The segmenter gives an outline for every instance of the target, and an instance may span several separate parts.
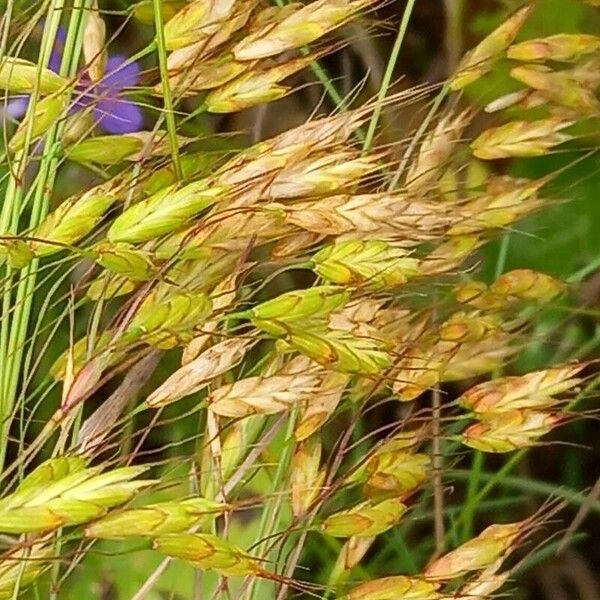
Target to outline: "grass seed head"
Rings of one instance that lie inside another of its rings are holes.
[[[506,273],[500,276],[490,287],[491,292],[509,300],[533,301],[542,302],[549,302],[564,292],[566,288],[565,283],[546,274],[528,269],[518,269]]]
[[[212,392],[208,397],[209,409],[220,416],[239,418],[257,414],[269,415],[287,411],[296,406],[302,406],[309,402],[318,391],[322,377],[322,373],[312,373],[308,372],[289,375],[274,375],[266,377],[252,377],[239,380],[221,387]]]
[[[260,26],[258,30],[251,32],[232,49],[237,60],[250,61],[270,57],[291,50],[300,48],[318,39],[347,22],[358,12],[373,4],[374,0],[317,0],[306,5],[295,5],[294,10],[284,8],[271,13],[272,19]]]
[[[211,185],[208,180],[201,180],[178,189],[168,188],[155,194],[149,198],[132,206],[114,220],[107,233],[108,239],[112,242],[120,242],[135,243],[147,241],[172,232],[183,227],[194,217],[204,210],[222,199],[226,192],[226,188]]]
[[[187,500],[158,503],[139,508],[129,509],[111,513],[88,525],[85,530],[86,537],[104,539],[124,539],[132,537],[154,537],[167,534],[182,532],[197,524],[201,520],[208,516],[215,517],[227,510],[227,505],[204,498],[192,498]]]
[[[391,576],[367,582],[352,589],[347,595],[343,597],[343,600],[397,600],[401,598],[403,600],[442,600],[442,595],[437,591],[438,585],[432,582],[413,577],[401,576]]]
[[[580,33],[570,34],[562,33],[555,35],[523,41],[510,47],[507,52],[508,58],[521,61],[568,61],[575,60],[585,55],[597,52],[600,48],[600,36]]]
[[[209,92],[204,101],[208,111],[214,113],[228,113],[237,112],[257,105],[274,101],[284,97],[293,89],[280,83],[293,74],[303,69],[315,60],[315,56],[307,56],[270,67],[249,69],[234,79]]]
[[[492,565],[513,549],[523,531],[525,526],[523,522],[498,525],[493,525],[485,529],[482,533],[450,552],[433,561],[424,572],[425,578],[432,581],[448,581],[460,577],[473,571],[483,570]]]
[[[482,421],[471,426],[462,434],[462,442],[469,447],[485,452],[496,453],[505,453],[533,446],[543,436],[553,430],[556,426],[565,421],[565,415],[560,413],[551,413],[522,409],[503,412],[484,413],[480,415]]]
[[[153,542],[154,549],[161,553],[174,558],[178,558],[190,563],[197,568],[204,570],[214,570],[223,575],[229,576],[242,575],[255,575],[261,573],[260,566],[258,560],[248,555],[237,547],[222,540],[214,534],[173,534],[156,538]]]
[[[48,531],[64,526],[80,524],[102,516],[111,508],[128,501],[153,482],[141,480],[131,481],[145,471],[143,467],[125,467],[102,474],[96,469],[77,469],[72,472],[63,471],[63,476],[40,488],[42,482],[37,480],[35,486],[29,481],[26,495],[18,489],[14,494],[4,499],[0,508],[0,531],[8,533],[28,533]]]
[[[341,286],[323,285],[301,290],[297,290],[284,293],[273,299],[264,302],[254,307],[248,311],[248,316],[257,327],[272,335],[279,336],[286,335],[294,323],[306,324],[307,320],[316,321],[325,321],[332,312],[347,304],[350,298],[350,293]]]
[[[571,139],[570,135],[561,132],[571,126],[574,122],[558,118],[548,118],[534,121],[513,121],[497,127],[489,129],[482,133],[471,145],[474,156],[484,160],[493,160],[505,158],[542,156],[546,154],[553,148]]]
[[[31,248],[36,256],[47,256],[60,251],[62,244],[73,245],[90,233],[101,220],[110,207],[118,200],[121,187],[120,182],[111,182],[94,187],[78,197],[69,198],[62,203],[52,212],[33,231],[31,236],[36,239],[29,242]],[[45,243],[40,240],[46,240],[50,243]]]
[[[3,56],[0,62],[0,89],[12,93],[31,93],[37,88],[41,94],[52,94],[60,91],[66,88],[68,84],[68,80],[60,76],[49,69],[40,67],[32,62],[18,58],[7,56]],[[38,70],[40,74],[38,82]]]
[[[31,139],[33,140],[43,135],[62,118],[69,104],[70,93],[58,92],[43,98],[36,103],[33,114],[28,114],[21,122],[9,142],[9,150],[13,153],[23,149],[27,141],[30,127],[31,127]]]
[[[376,339],[361,337],[342,330],[318,330],[302,329],[294,327],[289,330],[288,342],[290,346],[315,361],[331,370],[349,374],[376,375],[390,367],[392,362],[391,356],[384,350],[381,341]]]
[[[227,22],[234,10],[236,0],[194,0],[179,11],[165,24],[164,31],[166,46],[168,50],[174,50],[188,46],[210,36],[219,30],[223,23]]]
[[[427,481],[430,473],[431,458],[425,454],[413,454],[406,452],[389,452],[378,452],[370,459],[366,465],[367,478],[364,489],[367,496],[371,498],[380,499],[387,497],[404,497],[410,494]]]
[[[472,50],[466,55],[459,65],[456,73],[451,81],[451,89],[457,91],[476,81],[489,72],[494,61],[502,56],[515,39],[533,9],[531,6],[526,6],[518,11],[484,39]]]
[[[347,375],[342,373],[330,372],[325,375],[315,395],[306,404],[301,411],[295,428],[294,435],[297,441],[303,441],[316,432],[324,425],[334,412],[341,400],[349,379]]]
[[[476,413],[493,413],[525,409],[544,409],[554,406],[557,402],[556,396],[576,389],[581,382],[581,378],[577,377],[586,365],[566,365],[529,373],[520,377],[515,376],[507,377],[480,384],[470,389],[462,395],[459,401],[462,406]]]
[[[585,88],[577,81],[572,76],[569,72],[554,72],[538,65],[515,66],[511,71],[511,76],[539,93],[549,101],[576,111],[580,114],[596,114],[600,108],[600,104],[594,92]]]
[[[324,533],[336,537],[370,537],[378,535],[397,525],[408,508],[398,498],[392,498],[377,503],[365,502],[351,509],[333,514],[325,519],[320,526],[320,530]]]
[[[215,378],[231,369],[242,360],[247,350],[252,346],[253,340],[249,338],[233,338],[222,341],[207,349],[195,359],[174,372],[164,383],[151,393],[147,400],[147,404],[151,407],[156,408],[170,404],[184,397],[202,390]]]
[[[150,257],[148,252],[138,249],[129,244],[121,243],[101,242],[93,247],[92,252],[95,254],[97,263],[112,273],[119,275],[133,281],[146,281],[151,279],[156,275],[157,270]]]
[[[351,286],[362,285],[379,290],[392,288],[405,284],[409,279],[419,275],[419,261],[415,258],[411,258],[405,249],[395,247],[387,242],[378,240],[352,240],[333,244],[325,247],[313,256],[314,271],[326,280],[332,283]]]
[[[320,470],[322,446],[318,436],[312,436],[297,445],[292,461],[292,472],[291,476],[292,488],[292,507],[294,516],[301,517],[306,513],[319,495],[325,476],[325,472]]]

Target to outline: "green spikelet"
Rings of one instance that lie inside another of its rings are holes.
[[[59,91],[67,86],[68,82],[66,79],[58,75],[49,69],[43,68],[40,69],[37,65],[29,61],[18,58],[5,56],[0,63],[0,89],[13,93],[29,93],[34,91],[38,80],[38,70],[40,73],[38,90],[42,94],[50,94]]]
[[[203,293],[173,292],[169,289],[166,294],[164,289],[157,288],[143,302],[126,331],[124,337],[128,341],[139,339],[157,348],[168,349],[191,340],[193,336],[193,329],[202,324],[210,313],[212,308],[212,303],[209,297]]]
[[[208,180],[201,180],[177,190],[172,187],[162,191],[141,202],[134,205],[128,209],[114,221],[107,234],[108,239],[112,242],[138,243],[150,240],[174,231],[186,225],[188,221],[197,215],[203,210],[219,201],[225,196],[226,188],[211,185]]]
[[[287,342],[291,347],[330,369],[342,372],[366,375],[375,375],[390,367],[392,363],[391,357],[385,350],[382,343],[378,340],[362,336],[356,336],[346,331],[332,330],[301,329],[299,327],[290,328]]]
[[[87,537],[107,539],[122,539],[132,537],[148,536],[153,537],[185,531],[207,517],[216,517],[227,509],[227,505],[202,498],[193,498],[183,501],[158,503],[139,508],[126,510],[110,514],[89,525],[84,532]]]
[[[317,253],[313,258],[315,272],[325,279],[335,284],[354,285],[365,284],[374,289],[388,289],[404,284],[411,278],[419,274],[419,260],[410,257],[405,249],[396,248],[387,242],[372,240],[365,241],[357,240],[351,240],[334,244],[326,247]]]
[[[92,251],[96,256],[96,262],[112,273],[122,276],[131,281],[144,281],[152,279],[156,275],[157,271],[148,253],[129,244],[123,243],[116,243],[104,242],[94,246]]]
[[[34,255],[29,245],[25,242],[17,238],[0,240],[0,264],[2,264],[6,261],[11,268],[22,268],[29,264],[34,257]]]
[[[298,323],[304,323],[308,320],[324,321],[330,313],[344,306],[351,298],[349,292],[340,286],[317,286],[312,288],[284,293],[273,299],[260,304],[248,311],[247,315],[257,327],[272,335],[279,336],[285,335],[289,332],[291,324]]]
[[[320,528],[324,533],[337,537],[370,537],[378,535],[386,531],[398,523],[408,508],[397,499],[389,499],[376,504],[365,502],[349,510],[336,513],[325,519]]]
[[[238,548],[223,541],[217,536],[209,534],[176,534],[160,537],[154,540],[153,547],[159,552],[168,556],[181,559],[192,564],[197,568],[205,570],[214,570],[223,575],[245,575],[258,574],[262,572],[258,560],[248,555]]]
[[[25,146],[30,125],[30,117],[33,122],[31,126],[31,139],[33,140],[43,135],[59,120],[66,110],[68,106],[70,98],[70,93],[56,93],[42,99],[36,104],[33,115],[24,119],[20,124],[9,143],[9,148],[11,152],[16,152]]]
[[[99,468],[82,468],[82,464],[76,460],[53,459],[50,464],[26,479],[14,493],[0,501],[0,531],[16,534],[49,531],[64,526],[79,524],[102,516],[110,508],[128,501],[142,489],[154,482],[141,480],[130,481],[145,471],[144,467],[128,467],[101,474]]]
[[[81,196],[68,199],[55,210],[31,233],[31,237],[36,239],[30,242],[30,247],[36,256],[46,256],[61,251],[61,245],[70,245],[74,244],[90,233],[101,220],[110,207],[117,201],[121,187],[120,182],[111,182],[93,188]],[[50,243],[45,243],[40,240],[46,240]]]

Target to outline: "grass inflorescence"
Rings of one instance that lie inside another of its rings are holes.
[[[499,597],[518,586],[525,567],[548,553],[539,533],[555,526],[567,504],[598,513],[598,500],[576,485],[568,488],[509,474],[532,451],[542,458],[566,429],[598,415],[579,409],[598,384],[591,353],[559,348],[550,358],[519,368],[548,332],[544,319],[559,307],[568,314],[581,273],[567,278],[523,264],[507,266],[509,247],[525,217],[543,214],[558,204],[554,183],[595,153],[599,109],[600,37],[589,32],[530,35],[540,3],[524,2],[458,60],[450,60],[443,83],[400,88],[394,84],[418,3],[406,1],[377,90],[331,77],[332,58],[385,32],[387,2],[368,0],[274,3],[258,0],[144,0],[131,6],[99,0],[49,1],[28,9],[29,26],[10,1],[0,28],[0,88],[4,95],[0,241],[2,317],[0,321],[0,598],[76,598],[93,577],[96,598],[210,597],[253,600],[304,597],[374,600],[453,600]],[[298,95],[316,101],[296,121],[275,108]],[[113,53],[122,27],[142,32],[130,57]],[[563,154],[570,158],[561,166],[539,174],[521,165]],[[217,135],[224,122],[248,124],[253,140]],[[490,277],[480,260],[496,241],[501,243]],[[396,136],[390,114],[412,114]],[[114,558],[132,570],[121,581]],[[581,7],[597,21],[597,1]],[[449,22],[448,32],[462,32],[461,23]],[[570,535],[561,546],[586,536]]]

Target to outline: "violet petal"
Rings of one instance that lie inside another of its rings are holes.
[[[136,62],[125,64],[128,59],[124,56],[117,55],[109,57],[106,67],[106,75],[98,84],[99,92],[105,95],[116,96],[122,89],[135,86],[139,83],[140,67]]]
[[[106,98],[98,102],[94,112],[95,119],[101,129],[110,134],[123,134],[136,132],[142,130],[143,120],[143,115],[139,106],[130,100],[115,98]]]

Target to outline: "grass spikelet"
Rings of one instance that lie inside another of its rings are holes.
[[[521,61],[571,61],[600,50],[600,38],[594,35],[578,33],[570,34],[554,34],[546,37],[528,40],[512,45],[507,52],[508,58]]]
[[[580,86],[570,73],[554,72],[544,67],[537,65],[525,66],[514,67],[511,71],[511,76],[539,93],[549,101],[576,111],[580,114],[594,114],[600,109],[600,104],[594,92]]]
[[[505,453],[532,446],[543,436],[547,434],[560,424],[565,422],[566,415],[559,413],[551,413],[524,409],[504,412],[494,412],[481,415],[482,421],[470,426],[462,435],[462,442],[466,445],[484,452],[497,453]]]
[[[112,165],[127,161],[136,162],[151,157],[158,157],[168,155],[169,151],[169,143],[165,131],[149,132],[141,131],[125,135],[98,136],[80,141],[66,149],[67,156],[71,160],[83,163],[95,163],[103,165]],[[188,142],[187,138],[179,136],[177,141],[183,146]]]
[[[208,397],[209,409],[218,415],[234,418],[238,418],[258,414],[276,414],[280,412],[289,410],[294,406],[307,404],[316,393],[321,382],[322,374],[307,372],[307,373],[287,375],[276,375],[265,377],[256,377],[241,379],[232,384],[228,384],[213,391]]]
[[[129,280],[136,281],[144,281],[152,279],[156,274],[157,270],[148,253],[137,249],[132,245],[124,243],[118,243],[102,242],[94,246],[91,251],[96,258],[97,263],[112,273],[122,276]]]
[[[498,127],[489,129],[480,135],[471,145],[475,156],[484,160],[491,160],[514,157],[528,157],[543,156],[551,149],[571,139],[569,135],[561,132],[572,125],[572,121],[565,121],[559,118],[551,118],[535,121],[514,121]]]
[[[500,525],[493,525],[487,528],[476,537],[434,561],[428,566],[424,573],[425,578],[434,581],[447,581],[461,576],[473,571],[482,570],[494,564],[501,557],[512,550],[514,545],[523,534],[528,522],[517,522]]]
[[[349,291],[340,286],[317,286],[312,288],[284,293],[276,298],[262,303],[251,309],[247,314],[255,326],[272,335],[277,336],[286,335],[294,323],[302,322],[304,326],[308,321],[325,322],[332,312],[344,306],[350,299]]]
[[[301,517],[307,512],[320,493],[325,477],[325,472],[320,469],[322,449],[321,442],[317,436],[312,436],[297,445],[292,462],[292,472],[291,476],[292,490],[292,509],[295,517]]]
[[[366,285],[375,289],[387,289],[396,287],[405,283],[410,279],[419,275],[419,260],[410,256],[405,249],[395,247],[385,241],[373,240],[362,241],[356,240],[350,240],[326,247],[313,256],[314,271],[326,280],[332,283],[355,286]]]
[[[177,502],[166,502],[148,505],[140,508],[128,509],[111,513],[87,526],[85,532],[86,537],[102,539],[125,539],[131,537],[153,537],[185,531],[207,517],[215,518],[228,509],[228,505],[203,498],[191,498]]]
[[[52,94],[60,91],[67,87],[69,81],[46,68],[41,68],[37,65],[29,61],[14,57],[7,56],[3,56],[0,65],[0,88],[8,92],[17,93],[28,93],[32,92],[37,88],[40,94]],[[38,80],[38,71],[40,75]]]
[[[582,364],[553,367],[549,369],[529,373],[520,377],[506,377],[490,382],[485,382],[470,389],[462,395],[459,401],[462,406],[477,413],[493,413],[524,409],[542,409],[552,407],[558,402],[556,396],[577,388],[581,383],[582,379],[576,376],[586,367]]]
[[[155,408],[172,403],[186,396],[194,393],[204,388],[215,378],[231,369],[242,360],[243,356],[253,343],[252,338],[232,338],[218,343],[204,351],[199,356],[176,371],[159,387],[150,394],[146,401],[149,406]]]
[[[165,555],[184,560],[199,569],[206,570],[214,570],[223,575],[257,575],[263,572],[257,559],[250,556],[235,546],[225,542],[215,535],[209,534],[173,534],[173,535],[157,537],[153,542],[154,549]]]
[[[31,128],[31,139],[37,139],[48,131],[55,123],[61,119],[68,106],[69,100],[69,93],[59,92],[42,98],[37,104],[32,114],[23,120],[10,140],[9,145],[9,150],[14,153],[24,148]]]
[[[392,576],[371,581],[360,585],[351,590],[344,598],[344,600],[390,600],[398,598],[402,598],[406,600],[438,600],[443,597],[438,591],[438,586],[434,583],[422,579],[403,576]]]
[[[461,89],[474,82],[490,71],[494,61],[502,56],[514,40],[531,13],[533,7],[525,6],[519,10],[477,45],[474,49],[469,52],[461,62],[451,82],[451,88],[456,91]]]
[[[321,523],[320,528],[323,532],[334,537],[372,537],[380,534],[397,524],[408,509],[400,500],[392,498],[376,503],[366,502],[347,510],[336,513],[328,517]]]
[[[352,19],[354,14],[374,4],[374,0],[352,0],[348,2],[342,2],[338,0],[317,0],[305,6],[297,6],[292,9],[281,9],[273,14],[272,22],[262,23],[257,31],[252,32],[233,48],[233,52],[237,60],[251,61],[270,57],[292,49],[300,48],[316,40]]]
[[[167,49],[172,50],[186,47],[212,35],[219,30],[221,24],[226,22],[233,13],[236,2],[235,0],[195,0],[174,15],[165,25],[164,32]]]
[[[116,180],[94,187],[78,197],[69,198],[62,203],[39,224],[31,234],[33,240],[28,243],[35,256],[47,256],[60,251],[63,245],[70,246],[76,243],[92,232],[108,210],[119,198],[122,188],[122,182]]]
[[[12,494],[0,500],[0,530],[9,533],[28,533],[54,530],[59,527],[81,524],[104,515],[110,508],[126,502],[132,498],[142,489],[154,482],[147,480],[133,480],[147,469],[140,467],[125,467],[102,474],[98,468],[80,468],[79,464],[71,462],[52,465],[52,479],[48,480],[48,468],[41,474],[24,481],[25,487],[20,487]]]
[[[499,277],[491,286],[490,291],[503,298],[510,300],[515,299],[523,301],[528,301],[549,302],[565,291],[566,287],[565,283],[558,280],[546,274],[526,269],[518,269],[506,273]]]
[[[190,219],[223,198],[227,188],[212,185],[206,180],[201,180],[177,190],[170,188],[159,192],[149,198],[130,207],[114,221],[108,231],[107,236],[111,242],[119,242],[136,243],[151,240],[163,235],[174,231],[186,225]]]

